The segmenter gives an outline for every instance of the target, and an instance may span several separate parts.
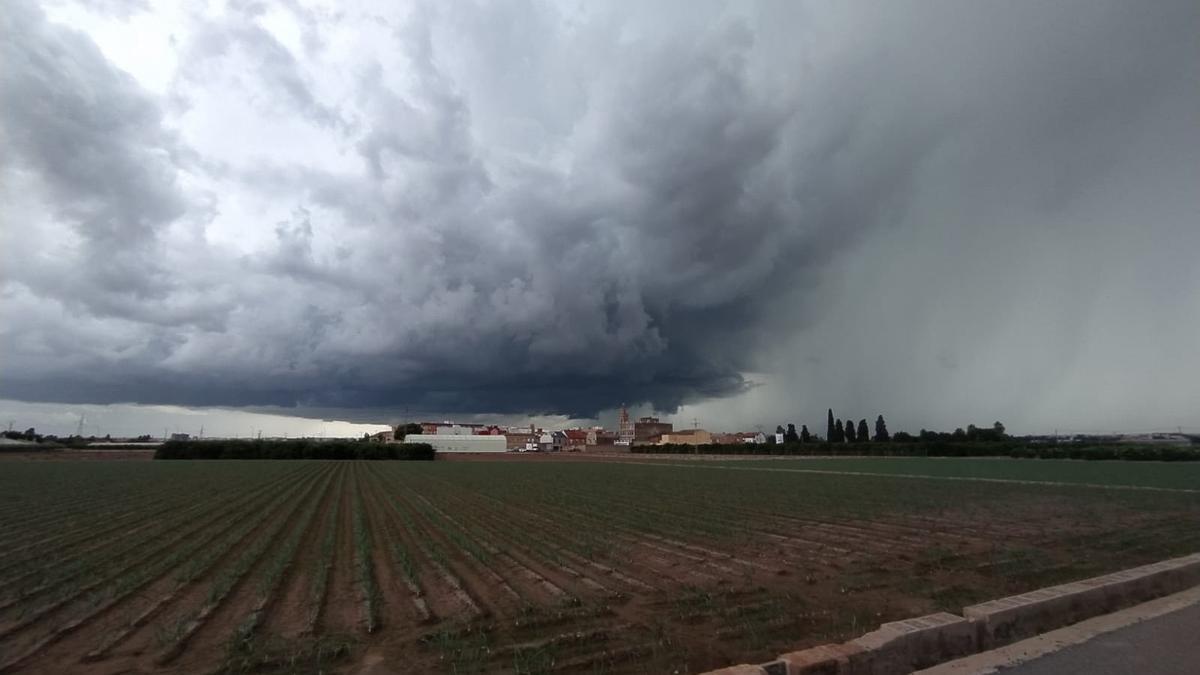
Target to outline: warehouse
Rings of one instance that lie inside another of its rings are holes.
[[[502,435],[440,434],[410,434],[405,437],[404,442],[409,443],[428,443],[439,453],[470,453],[493,452],[503,453],[507,451],[506,437]]]

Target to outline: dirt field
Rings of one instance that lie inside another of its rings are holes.
[[[398,462],[4,462],[0,477],[0,670],[27,672],[357,672],[372,664],[382,672],[694,672],[859,634],[879,623],[1139,564],[1200,548],[1200,493],[894,477],[840,469],[827,473],[771,470],[820,463],[738,462],[736,467],[692,463],[528,459],[503,456],[504,461]]]

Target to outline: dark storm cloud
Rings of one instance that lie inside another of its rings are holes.
[[[1196,166],[1196,140],[1179,133],[1197,113],[1196,4],[1058,3],[917,3],[866,9],[785,3],[730,10],[658,3],[627,14],[560,17],[554,5],[427,6],[403,18],[371,18],[352,32],[365,56],[336,66],[337,35],[355,15],[322,18],[294,7],[304,46],[297,54],[259,23],[263,5],[198,23],[184,43],[175,94],[200,104],[219,96],[205,82],[222,75],[247,87],[227,95],[273,121],[307,125],[313,157],[287,161],[289,147],[239,160],[231,148],[186,147],[163,120],[157,100],[106,61],[89,39],[18,5],[4,16],[2,98],[5,175],[30,176],[46,197],[27,210],[78,235],[55,267],[18,260],[5,238],[5,313],[29,318],[0,332],[5,359],[0,395],[27,400],[288,406],[304,409],[536,412],[588,415],[627,401],[664,409],[748,391],[747,372],[778,372],[793,380],[781,405],[793,405],[819,386],[824,397],[865,406],[943,395],[917,355],[935,342],[936,363],[960,363],[967,372],[988,349],[955,316],[987,326],[975,306],[1056,312],[1036,304],[1046,264],[1016,242],[1046,241],[1054,268],[1070,267],[1071,242],[1101,242],[1110,254],[1124,239],[1123,229],[1094,214],[1113,210],[1113,180],[1130,203],[1158,203],[1149,232],[1174,233],[1191,200],[1157,192],[1163,178]],[[251,253],[211,241],[212,227],[243,227],[259,236]],[[260,221],[223,223],[249,200],[277,207]],[[1135,174],[1133,161],[1162,146],[1162,174]],[[1060,300],[1069,309],[1088,299],[1085,282]],[[945,269],[956,276],[924,279],[920,271]],[[1066,373],[1030,355],[1039,372]],[[321,91],[350,91],[343,100],[323,100]],[[214,183],[184,191],[188,178]],[[843,271],[861,255],[862,274]],[[1071,350],[1065,332],[1054,349]]]

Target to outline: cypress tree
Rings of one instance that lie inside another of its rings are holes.
[[[846,442],[852,443],[856,441],[856,433],[855,426],[852,420],[848,419],[845,421],[844,432]]]
[[[859,420],[856,434],[857,438],[860,442],[865,442],[870,440],[870,436],[866,418]]]
[[[835,422],[831,407],[827,414],[827,425],[826,442],[836,442],[837,433],[835,430]]]
[[[889,441],[889,433],[887,429],[886,424],[882,415],[879,415],[875,423],[875,434],[874,441]]]
[[[811,441],[811,435],[806,425],[802,425],[800,433],[800,438],[802,443],[807,443]]]

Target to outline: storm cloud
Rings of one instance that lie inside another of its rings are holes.
[[[1200,41],[1200,6],[1191,1],[1142,3],[1058,0],[1050,3],[643,3],[640,7],[527,2],[334,5],[231,3],[226,7],[165,12],[138,3],[10,4],[0,18],[0,396],[25,401],[284,407],[378,419],[378,410],[593,416],[624,402],[672,412],[682,407],[757,422],[815,414],[830,405],[931,426],[1004,418],[1012,426],[1184,423],[1200,406],[1195,338],[1200,330]],[[139,52],[125,45],[150,31]]]

